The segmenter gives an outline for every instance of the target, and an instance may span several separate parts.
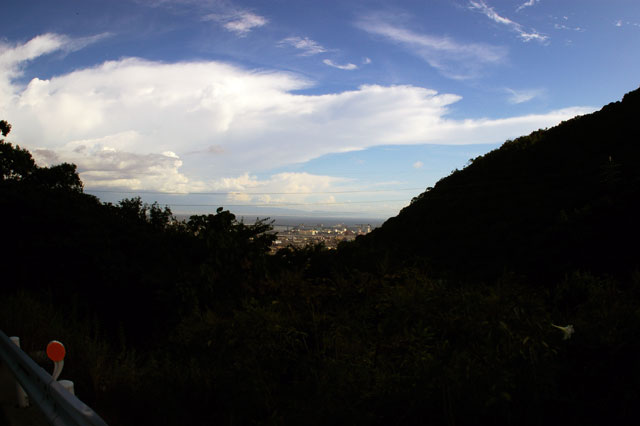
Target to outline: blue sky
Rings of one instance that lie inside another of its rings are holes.
[[[424,188],[509,139],[597,109],[640,86],[640,3],[636,0],[562,0],[305,1],[301,0],[245,1],[196,0],[26,1],[3,4],[3,24],[0,30],[0,117],[13,124],[10,140],[30,149],[41,166],[68,161],[77,164],[87,191],[109,202],[140,194],[148,202],[168,203],[174,212],[206,212],[222,205],[241,214],[272,214],[344,215],[381,218],[393,216]]]

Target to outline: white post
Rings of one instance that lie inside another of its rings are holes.
[[[59,383],[68,391],[72,394],[75,395],[74,384],[74,382],[69,380],[59,380],[58,383]]]
[[[28,396],[22,387],[16,381],[16,387],[17,401],[19,408],[25,408],[29,406],[29,401]],[[10,340],[20,348],[20,338],[15,336],[11,336]]]
[[[64,360],[59,360],[61,361],[54,362],[54,369],[52,375],[53,380],[56,381],[60,375],[64,365]]]

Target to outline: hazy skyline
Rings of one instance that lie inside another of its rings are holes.
[[[513,138],[596,109],[640,85],[640,2],[629,0],[506,1],[478,0],[312,2],[308,1],[204,1],[189,0],[121,1],[12,2],[4,6],[0,46],[0,117],[14,125],[9,140],[29,149],[41,166],[65,161],[77,164],[86,190],[109,202],[141,194],[144,200],[170,204],[174,212],[213,211],[218,205],[244,213],[274,214],[290,208],[318,215],[337,214],[384,218],[394,215],[415,196],[457,167]]]

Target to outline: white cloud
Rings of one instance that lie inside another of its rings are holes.
[[[423,58],[427,63],[441,72],[445,76],[456,79],[464,79],[476,77],[484,66],[504,62],[507,52],[505,48],[479,43],[473,43],[463,44],[449,38],[417,33],[410,30],[387,22],[377,17],[370,17],[357,22],[358,27],[372,34],[382,36],[407,48],[413,53]]]
[[[544,91],[540,89],[535,89],[517,90],[506,88],[505,90],[509,95],[508,101],[513,104],[519,104],[527,102],[535,98],[543,95]]]
[[[555,24],[554,27],[556,29],[563,30],[567,30],[579,32],[584,32],[584,29],[580,27],[571,27],[564,25],[559,24]]]
[[[532,29],[531,31],[526,31],[522,25],[498,14],[495,10],[487,5],[484,0],[469,0],[470,9],[478,10],[494,22],[508,27],[517,33],[522,40],[526,42],[534,40],[541,42],[546,42],[549,36],[543,35]]]
[[[315,41],[308,38],[294,37],[289,37],[282,40],[278,45],[281,47],[288,45],[296,48],[297,49],[302,50],[301,56],[310,56],[328,51],[324,47]]]
[[[65,45],[69,43],[69,39],[65,36],[54,34],[45,34],[36,37],[21,45],[0,44],[0,67],[5,72],[13,70],[19,65],[43,55],[62,49]]]
[[[20,67],[26,63],[38,57],[58,51],[67,52],[77,51],[110,35],[109,33],[105,33],[92,36],[72,39],[66,36],[52,33],[49,33],[37,36],[23,44],[11,44],[0,42],[0,69],[4,74],[5,79],[17,76],[21,74]]]
[[[87,186],[116,187],[170,191],[201,191],[225,185],[231,188],[242,184],[229,176],[244,176],[244,172],[259,173],[301,163],[326,154],[358,150],[380,145],[497,143],[592,110],[585,108],[572,108],[541,114],[499,119],[474,119],[460,120],[448,118],[448,107],[462,98],[454,94],[440,94],[430,89],[408,85],[394,86],[364,85],[352,90],[320,95],[302,95],[298,91],[310,87],[309,81],[299,75],[278,71],[253,71],[218,62],[158,63],[129,57],[47,79],[33,78],[26,87],[17,84],[4,72],[0,74],[0,112],[13,126],[11,138],[33,152],[39,150],[42,161],[69,161],[77,163]],[[20,63],[63,46],[53,43],[25,55],[25,45],[4,48],[0,53],[1,58],[21,58],[8,61],[14,69]],[[274,188],[304,188],[306,176],[281,174],[271,178],[269,185]],[[336,182],[326,177],[306,184],[310,188],[328,187]],[[259,181],[247,178],[244,187],[259,186]]]
[[[263,17],[251,13],[245,12],[236,17],[236,18],[225,23],[224,26],[227,30],[235,32],[240,34],[244,34],[250,31],[251,29],[265,25],[268,21]]]
[[[365,65],[371,64],[372,62],[372,61],[369,57],[365,57],[362,62]]]
[[[414,167],[412,168],[418,169],[422,168],[424,165],[424,163],[420,161],[415,161],[417,162],[414,162],[412,166]]]
[[[621,27],[625,25],[631,26],[640,27],[640,23],[628,21],[625,22],[621,20],[619,20],[614,23],[614,25],[617,27]]]
[[[358,69],[358,66],[354,64],[350,63],[345,64],[343,65],[335,63],[331,60],[330,59],[327,59],[323,60],[323,63],[331,67],[332,67],[343,70],[354,70]]]
[[[520,5],[516,10],[518,12],[523,9],[525,8],[534,6],[535,4],[539,2],[539,0],[528,0],[528,1]]]
[[[259,15],[248,9],[240,8],[234,5],[233,2],[225,0],[133,0],[144,6],[151,7],[162,7],[172,12],[177,15],[191,14],[198,17],[201,21],[211,21],[219,24],[228,31],[236,33],[239,37],[245,37],[251,30],[264,26],[270,22],[266,17]]]
[[[253,205],[257,204],[262,205],[291,206],[302,207],[310,204],[326,202],[328,198],[335,202],[335,197],[329,194],[335,190],[335,186],[346,183],[347,179],[328,176],[310,174],[305,172],[299,173],[286,172],[274,174],[264,179],[245,173],[236,177],[223,178],[211,181],[208,185],[211,191],[225,191],[227,202],[238,202]]]
[[[205,15],[202,19],[206,21],[213,21],[219,23],[227,30],[235,33],[241,36],[245,36],[253,29],[266,25],[268,21],[265,17],[257,15],[251,12],[244,10],[220,14],[216,13]]]
[[[197,190],[206,188],[201,182],[191,181],[179,171],[183,161],[173,156],[164,154],[138,154],[120,151],[105,150],[82,153],[85,155],[68,155],[67,159],[77,164],[82,179],[87,187],[123,187],[135,190],[153,190],[169,192],[184,192]]]
[[[191,180],[178,171],[183,163],[173,151],[166,151],[162,153],[136,153],[128,151],[127,147],[139,140],[140,135],[133,131],[92,140],[77,140],[69,143],[59,149],[35,149],[32,154],[39,165],[51,165],[64,161],[76,164],[85,187],[102,188],[126,188],[132,190],[149,190],[169,192],[184,192],[207,189],[203,182]]]

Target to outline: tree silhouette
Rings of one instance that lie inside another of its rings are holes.
[[[0,142],[0,177],[2,181],[23,181],[34,186],[39,187],[58,190],[68,190],[76,192],[82,192],[83,185],[77,172],[77,168],[75,164],[64,163],[49,167],[41,167],[37,166],[31,154],[28,150],[22,148],[18,145],[14,146],[3,139]],[[10,133],[11,125],[3,119],[0,123],[0,130],[5,137]]]
[[[7,180],[21,180],[29,176],[36,168],[35,162],[28,151],[17,146],[14,147],[11,143],[5,141],[5,139],[0,139],[0,179],[4,181]],[[11,130],[11,125],[4,120],[0,120],[0,130],[5,138]]]
[[[2,134],[2,136],[7,136],[11,129],[11,125],[6,121],[4,120],[0,120],[0,131]]]

